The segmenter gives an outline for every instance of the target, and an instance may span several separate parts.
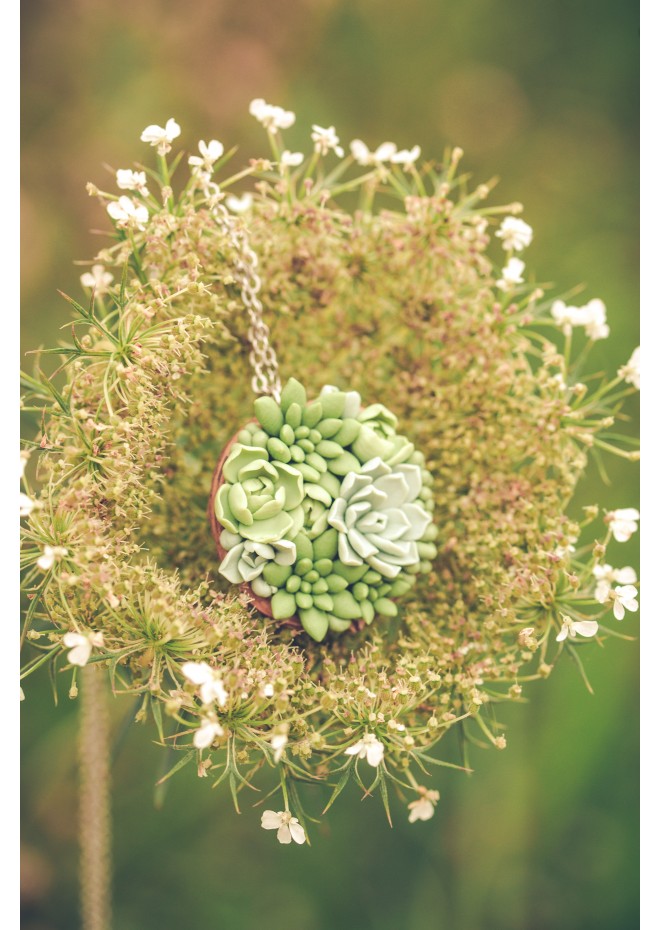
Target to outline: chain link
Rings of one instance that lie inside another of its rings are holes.
[[[258,395],[271,394],[279,404],[281,392],[281,384],[276,353],[270,342],[270,330],[263,317],[263,305],[258,295],[261,287],[256,253],[250,247],[246,230],[240,226],[222,203],[215,203],[213,210],[219,225],[225,232],[237,255],[234,266],[234,273],[240,288],[241,298],[247,312],[249,321],[248,336],[251,346],[249,358],[254,372],[251,383],[253,391]]]

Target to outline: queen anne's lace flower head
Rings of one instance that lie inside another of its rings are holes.
[[[346,159],[335,128],[315,125],[305,150],[289,151],[278,135],[295,121],[294,113],[256,99],[249,109],[271,135],[268,155],[225,170],[223,143],[200,141],[190,156],[166,158],[181,130],[174,119],[142,132],[152,166],[117,171],[118,198],[89,186],[115,224],[110,239],[81,279],[83,298],[71,298],[73,336],[60,348],[67,361],[54,381],[38,369],[23,379],[24,405],[38,425],[26,443],[33,456],[21,479],[22,556],[28,605],[24,676],[47,660],[71,676],[73,699],[78,668],[92,662],[125,691],[148,695],[160,739],[181,752],[200,776],[227,773],[227,786],[248,785],[258,769],[282,799],[261,820],[283,845],[307,842],[300,797],[292,780],[300,774],[330,786],[329,803],[351,782],[387,801],[386,780],[409,794],[404,815],[412,822],[432,818],[439,792],[415,782],[428,761],[442,763],[445,743],[437,739],[458,721],[500,749],[506,744],[494,715],[500,700],[519,700],[524,682],[548,675],[556,663],[607,640],[610,620],[638,610],[636,573],[607,565],[608,548],[632,537],[640,516],[632,507],[610,512],[592,543],[567,514],[567,500],[594,445],[634,458],[610,430],[620,400],[639,387],[639,349],[609,382],[594,382],[578,370],[592,342],[608,335],[607,308],[598,298],[571,307],[524,283],[521,253],[533,236],[518,207],[478,209],[488,187],[455,182],[458,150],[442,165],[428,161],[416,172],[420,149],[352,142]],[[281,386],[273,351],[281,349],[286,368],[320,386],[322,374],[353,385],[309,394],[296,378]],[[255,381],[268,388],[245,423],[248,384],[247,311]],[[488,254],[491,217],[506,216],[495,235],[504,248],[505,269],[494,274]],[[214,565],[203,512],[213,474],[208,513],[219,559]],[[350,213],[340,195],[351,189],[360,208]],[[572,340],[560,348],[553,322]],[[474,720],[493,693],[489,714]]]

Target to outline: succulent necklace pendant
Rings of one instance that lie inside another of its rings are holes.
[[[226,446],[214,473],[208,513],[221,562],[220,573],[229,582],[241,585],[257,609],[275,620],[304,630],[313,640],[322,641],[329,632],[338,633],[398,614],[396,600],[409,591],[419,573],[428,572],[436,552],[431,479],[421,452],[397,430],[397,417],[379,402],[363,408],[359,393],[325,386],[318,397],[310,400],[302,384],[290,378],[279,400],[265,394],[255,401],[255,419],[247,423]]]

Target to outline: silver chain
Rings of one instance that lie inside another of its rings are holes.
[[[231,216],[223,204],[217,202],[212,208],[220,226],[226,233],[230,242],[238,256],[234,264],[234,273],[240,287],[241,297],[249,318],[248,338],[251,345],[249,359],[254,372],[251,383],[253,391],[258,395],[271,394],[279,404],[281,393],[281,384],[276,353],[270,342],[270,330],[263,317],[263,305],[258,295],[262,284],[258,272],[258,259],[249,244],[246,230],[238,224],[235,218]]]

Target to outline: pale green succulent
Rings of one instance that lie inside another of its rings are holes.
[[[363,467],[360,472],[348,475],[342,483],[340,495],[329,510],[328,523],[339,532],[338,550],[340,561],[349,566],[367,564],[387,578],[395,578],[404,567],[415,566],[421,561],[418,545],[430,529],[431,517],[419,499],[423,483],[422,470],[415,464],[403,464],[392,467],[376,456]]]
[[[376,403],[369,406],[360,412],[357,418],[361,425],[360,431],[352,446],[352,452],[363,464],[377,457],[390,466],[395,466],[409,461],[414,451],[414,445],[404,437],[396,434],[397,418],[390,410],[380,403]]]
[[[219,567],[219,571],[230,583],[239,584],[248,581],[255,594],[262,597],[269,597],[278,589],[263,578],[264,568],[271,563],[284,566],[292,565],[296,560],[296,544],[292,541],[283,539],[270,543],[255,542],[243,539],[225,528],[220,536],[220,544],[228,552]]]
[[[297,470],[283,463],[268,461],[268,455],[265,449],[235,443],[223,467],[224,482],[218,490],[215,500],[215,514],[219,522],[224,528],[246,540],[259,543],[270,544],[285,538],[291,539],[303,527],[304,515],[302,504],[304,493],[303,478]]]

